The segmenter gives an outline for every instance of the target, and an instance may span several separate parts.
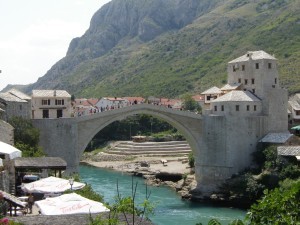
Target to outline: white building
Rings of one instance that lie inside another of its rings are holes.
[[[290,113],[290,117],[289,120],[290,124],[299,124],[300,122],[300,94],[298,93],[291,97],[288,102],[288,109]]]
[[[121,108],[127,106],[128,101],[122,98],[112,97],[103,97],[96,103],[96,107],[101,111],[104,111],[114,109]]]
[[[237,117],[238,115],[251,116],[263,116],[268,115],[268,128],[270,132],[281,130],[287,127],[287,91],[281,88],[279,84],[277,66],[277,61],[274,57],[263,51],[252,51],[228,63],[228,85],[225,85],[222,89],[225,94],[211,101],[209,113]]]
[[[72,113],[71,98],[71,96],[67,91],[63,90],[33,90],[32,93],[32,118],[35,119],[50,118],[71,117]]]

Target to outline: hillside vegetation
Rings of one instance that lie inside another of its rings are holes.
[[[112,0],[95,13],[91,21],[90,27],[82,37],[73,39],[70,44],[67,55],[53,66],[49,71],[34,84],[28,86],[25,91],[29,92],[33,89],[65,89],[79,97],[126,96],[138,96],[177,97],[185,93],[198,94],[213,85],[220,86],[227,82],[227,62],[251,50],[262,50],[275,55],[278,61],[282,86],[288,89],[290,93],[300,91],[300,0],[225,0],[221,1],[213,0]]]

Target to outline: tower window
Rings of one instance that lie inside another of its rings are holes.
[[[257,109],[256,105],[254,105],[254,111],[258,110]]]
[[[241,78],[239,78],[238,81],[238,83],[241,83]]]
[[[272,67],[272,63],[268,63],[268,69],[271,69]]]
[[[233,67],[233,72],[237,71],[236,70],[236,67],[234,65]]]
[[[243,80],[245,81],[245,85],[249,84],[248,83],[248,79]]]
[[[259,69],[259,63],[254,64],[256,65],[256,69]]]
[[[217,111],[217,106],[214,106],[214,111]]]
[[[277,78],[275,78],[275,84],[277,84]]]
[[[245,71],[245,65],[242,65],[242,71]]]
[[[252,89],[253,95],[255,93],[255,89]]]
[[[248,104],[247,106],[247,111],[251,110],[250,109],[250,106]]]
[[[221,106],[221,111],[224,111],[224,105]]]
[[[253,77],[251,80],[252,85],[253,84],[255,84],[255,79]]]
[[[236,105],[236,111],[239,111],[239,105]]]

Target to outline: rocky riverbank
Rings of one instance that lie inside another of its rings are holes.
[[[227,190],[221,190],[208,197],[203,197],[201,193],[197,193],[196,187],[197,185],[195,178],[194,170],[189,167],[187,157],[178,157],[174,156],[170,157],[150,157],[140,156],[136,157],[125,155],[120,155],[110,154],[103,152],[98,153],[85,153],[82,159],[82,163],[88,164],[97,167],[109,169],[133,174],[144,178],[147,184],[155,186],[165,185],[170,187],[178,193],[183,199],[187,199],[192,201],[212,203],[212,204],[248,209],[253,202],[243,195],[239,195]]]
[[[174,156],[162,157],[147,157],[143,156],[135,157],[123,155],[117,155],[101,152],[96,154],[90,153],[85,153],[83,157],[82,162],[97,167],[111,169],[124,172],[131,173],[137,176],[143,177],[148,185],[158,186],[163,185],[167,185],[173,189],[185,199],[190,199],[191,197],[190,191],[196,187],[197,183],[196,183],[193,169],[189,167],[187,157],[178,157]]]

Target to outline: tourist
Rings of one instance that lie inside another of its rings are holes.
[[[29,213],[31,214],[32,213],[32,209],[34,202],[34,197],[31,192],[28,197],[28,207],[30,211]]]

